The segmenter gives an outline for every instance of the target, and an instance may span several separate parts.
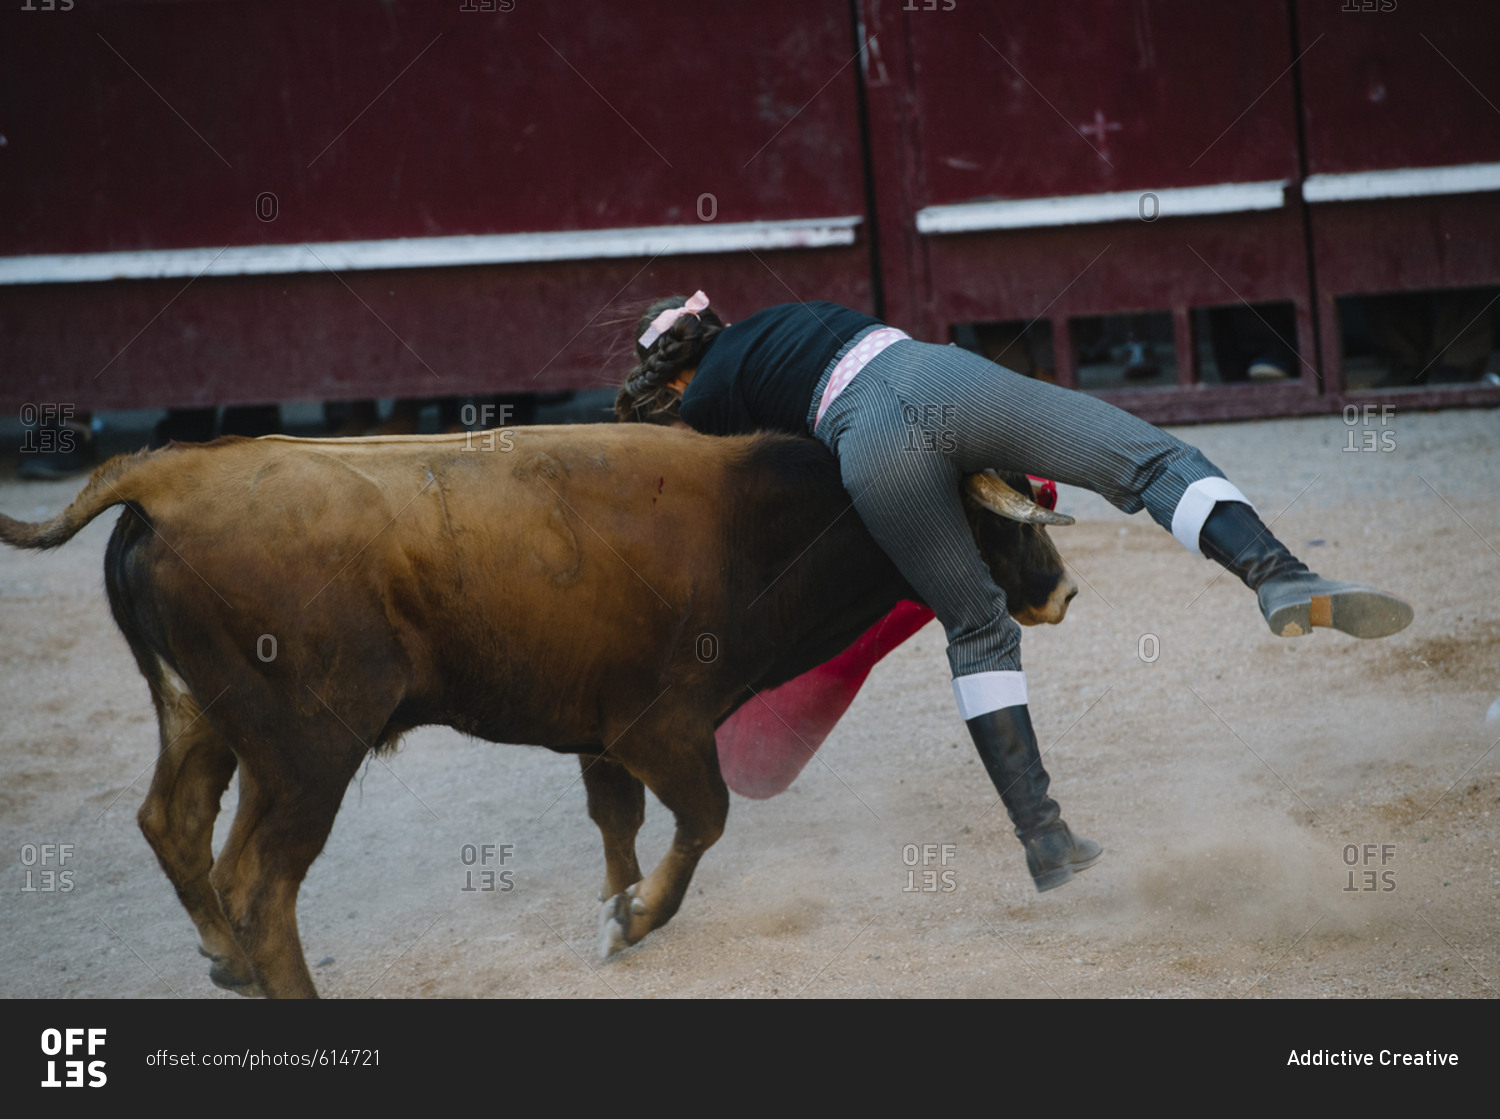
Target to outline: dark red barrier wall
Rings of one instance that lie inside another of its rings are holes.
[[[1500,10],[1482,0],[1390,4],[1385,0],[1088,0],[1051,6],[1016,0],[788,0],[570,5],[559,0],[76,3],[68,13],[17,0],[0,19],[0,257],[354,241],[822,219],[858,222],[850,243],[818,248],[747,249],[449,267],[0,285],[0,405],[47,400],[94,408],[544,389],[612,383],[622,373],[631,310],[658,294],[704,287],[730,319],[779,300],[828,298],[871,309],[922,337],[945,341],[955,323],[1042,318],[1052,323],[1059,382],[1075,383],[1069,324],[1083,315],[1170,311],[1178,360],[1178,383],[1110,398],[1157,421],[1335,410],[1345,399],[1335,301],[1340,295],[1500,284],[1500,193],[1305,203],[1307,176],[1500,161],[1500,89],[1489,54],[1500,35]],[[1283,204],[1260,211],[948,233],[918,231],[929,207],[1283,181]],[[1300,379],[1271,385],[1200,385],[1193,309],[1272,301],[1293,305]],[[1497,390],[1474,385],[1402,395],[1412,406],[1499,400]],[[274,194],[275,220],[256,205]]]

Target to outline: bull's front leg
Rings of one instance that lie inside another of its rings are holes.
[[[670,848],[659,864],[643,879],[610,897],[602,906],[598,952],[604,959],[643,938],[648,932],[666,923],[678,911],[699,859],[722,835],[730,798],[720,773],[712,727],[685,736],[679,727],[659,726],[650,729],[632,728],[610,751],[674,813],[677,825]]]

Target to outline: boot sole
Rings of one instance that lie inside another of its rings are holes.
[[[1085,861],[1058,868],[1033,879],[1038,893],[1046,892],[1059,887],[1070,881],[1074,874],[1090,868],[1098,862],[1104,852],[1102,848],[1094,856]]]
[[[1308,635],[1314,627],[1332,628],[1358,638],[1379,638],[1392,635],[1402,630],[1413,620],[1413,608],[1401,599],[1373,589],[1351,589],[1284,602],[1273,609],[1266,618],[1272,632],[1285,638]]]

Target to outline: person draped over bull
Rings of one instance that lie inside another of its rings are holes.
[[[614,410],[622,421],[685,425],[705,434],[732,435],[769,430],[814,437],[836,456],[845,490],[870,534],[943,625],[958,711],[1010,816],[1038,891],[1054,889],[1099,860],[1102,846],[1072,833],[1049,789],[1030,715],[1020,652],[1021,632],[970,531],[959,490],[962,477],[984,471],[1021,472],[1092,490],[1128,514],[1144,509],[1189,551],[1217,561],[1257,594],[1259,608],[1274,635],[1294,638],[1323,625],[1360,638],[1386,637],[1406,627],[1414,613],[1405,601],[1368,585],[1327,580],[1312,572],[1274,537],[1243,493],[1195,447],[1097,398],[1026,377],[955,346],[923,343],[861,312],[829,302],[782,303],[727,325],[702,292],[654,303],[636,326],[635,364],[618,393]],[[925,426],[920,453],[912,453],[912,422]]]

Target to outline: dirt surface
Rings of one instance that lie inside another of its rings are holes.
[[[930,625],[878,667],[850,712],[791,791],[767,802],[734,799],[725,836],[704,859],[683,909],[669,925],[604,965],[593,955],[603,857],[573,759],[429,728],[411,734],[388,763],[374,761],[350,787],[331,839],[301,892],[301,933],[324,996],[862,996],[1495,997],[1500,986],[1500,722],[1485,722],[1500,684],[1500,412],[1399,413],[1387,422],[1395,449],[1349,453],[1345,447],[1389,444],[1333,417],[1180,429],[1255,500],[1280,537],[1324,575],[1375,582],[1412,600],[1417,619],[1396,638],[1365,643],[1325,631],[1297,641],[1271,637],[1243,586],[1148,522],[1066,487],[1060,505],[1081,523],[1053,533],[1084,587],[1063,626],[1027,631],[1024,649],[1034,719],[1067,821],[1107,849],[1102,862],[1062,889],[1040,896],[953,706],[940,628]],[[134,823],[158,745],[148,691],[109,615],[100,574],[110,515],[53,555],[0,551],[0,831],[0,994],[10,997],[233,997],[211,986],[192,926]],[[82,482],[26,483],[0,478],[0,510],[33,521],[56,513]],[[639,846],[647,866],[664,850],[671,820],[653,799]],[[467,844],[512,845],[507,860],[464,865]],[[22,865],[41,844],[72,844],[66,864]],[[71,891],[25,890],[50,869],[72,871]],[[230,787],[217,834],[222,842],[237,791]]]

